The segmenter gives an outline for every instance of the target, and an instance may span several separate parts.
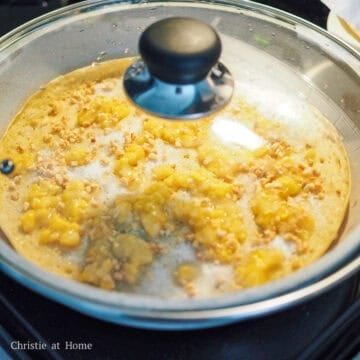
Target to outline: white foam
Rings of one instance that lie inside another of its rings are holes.
[[[105,175],[108,170],[108,166],[106,165],[101,164],[99,160],[94,160],[89,163],[90,164],[75,167],[69,168],[68,174],[71,179],[84,179],[90,181],[98,181],[98,182],[102,181]]]
[[[278,235],[270,242],[271,246],[272,246],[279,250],[283,252],[286,257],[290,257],[296,250],[296,246],[293,242],[285,240],[284,238],[279,235]]]
[[[121,130],[124,132],[132,133],[136,135],[142,134],[143,130],[143,119],[140,117],[131,115],[126,118],[122,120],[121,121],[120,126],[121,124]]]
[[[136,292],[143,294],[143,293],[151,295],[162,296],[168,298],[186,298],[187,296],[182,287],[175,285],[173,277],[173,273],[178,265],[184,262],[192,262],[196,260],[194,248],[187,242],[180,242],[174,245],[169,238],[169,246],[168,251],[165,256],[161,256],[152,263],[149,268],[147,274],[136,288]]]
[[[126,188],[122,186],[119,180],[112,172],[108,165],[101,164],[99,160],[95,160],[88,164],[72,168],[69,169],[68,174],[71,179],[79,179],[83,180],[94,181],[102,185],[98,198],[98,200],[107,202],[113,200],[117,195],[130,193]]]
[[[201,275],[194,282],[194,287],[196,291],[196,296],[209,296],[218,293],[222,293],[224,288],[231,287],[234,281],[234,274],[233,269],[231,265],[223,265],[211,263],[205,263],[201,265]]]
[[[103,186],[102,191],[99,198],[101,201],[105,201],[108,202],[113,200],[119,195],[128,194],[129,192],[125,187],[121,186],[119,180],[116,176],[112,174],[108,174],[104,179],[102,183]]]
[[[123,131],[113,131],[109,133],[108,134],[98,135],[96,140],[98,144],[105,145],[109,145],[111,141],[112,142],[116,142],[117,146],[121,148],[123,147],[125,139],[124,138]]]

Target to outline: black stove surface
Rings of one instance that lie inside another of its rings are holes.
[[[108,323],[93,319],[62,306],[32,292],[4,276],[0,276],[0,338],[0,344],[3,350],[9,354],[11,359],[108,359],[191,360],[207,359],[211,360],[244,359],[264,360],[269,359],[297,359],[301,360],[314,359],[325,359],[330,360],[351,358],[357,354],[360,334],[360,301],[355,302],[356,306],[349,306],[354,303],[357,280],[353,279],[309,302],[281,312],[258,319],[210,329],[189,331],[154,331],[137,329]],[[34,348],[22,351],[26,343]],[[7,359],[0,352],[0,360]],[[346,313],[347,309],[351,310],[350,314]],[[335,324],[339,318],[341,323]]]
[[[312,301],[264,318],[206,330],[169,332],[141,330],[112,324],[93,319],[44,298],[25,288],[1,273],[0,276],[0,359],[167,359],[257,359],[344,359],[354,357],[358,351],[360,329],[360,300],[354,303],[357,280],[351,279],[340,286]],[[72,2],[60,0],[0,0],[0,36],[26,21]],[[260,0],[259,2],[276,7],[295,14],[325,28],[328,10],[319,0]]]

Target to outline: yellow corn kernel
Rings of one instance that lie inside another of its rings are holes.
[[[268,148],[266,146],[262,146],[253,151],[253,153],[256,158],[260,158],[268,154]]]
[[[129,144],[125,146],[125,153],[124,157],[127,161],[129,165],[133,166],[137,165],[138,162],[142,160],[146,157],[146,155],[145,151],[142,146],[134,143],[133,144]]]
[[[188,176],[199,185],[206,181],[207,180],[214,180],[215,178],[213,174],[211,172],[204,168],[200,168],[195,171],[192,171]]]
[[[314,220],[311,216],[307,215],[304,214],[298,221],[297,223],[297,227],[296,232],[299,237],[304,240],[307,240],[311,234],[314,230],[315,227]]]
[[[28,193],[27,200],[31,203],[33,199],[39,199],[47,195],[47,193],[45,189],[41,189],[39,185],[35,184],[33,184],[30,188],[29,195]]]
[[[152,171],[153,176],[155,180],[162,180],[168,177],[173,174],[175,170],[175,166],[173,165],[159,165],[161,166],[154,167]]]
[[[275,218],[279,211],[280,207],[280,199],[276,196],[264,193],[254,198],[251,208],[254,214],[255,222],[260,226],[265,228],[275,226]]]
[[[276,183],[279,183],[281,187],[280,190],[280,194],[281,196],[286,198],[290,196],[295,196],[299,194],[301,190],[301,187],[299,183],[292,177],[284,175],[284,176],[279,177],[276,181]]]
[[[284,256],[282,252],[280,250],[268,248],[261,248],[252,251],[249,256],[249,259],[250,263],[253,263],[262,268],[267,270],[271,270],[277,268],[282,265],[283,259],[284,261]]]
[[[205,161],[206,163],[206,159],[209,157],[210,147],[203,145],[201,145],[197,150],[197,154],[198,160],[202,165]]]
[[[193,183],[191,178],[187,174],[183,173],[174,173],[165,179],[165,184],[171,187],[175,190],[182,189],[189,189],[191,188]]]
[[[113,246],[113,250],[116,255],[119,259],[126,259],[130,262],[135,263],[139,265],[150,263],[152,261],[153,255],[152,249],[148,243],[142,239],[136,236],[129,234],[120,234],[116,237],[116,241]]]
[[[148,235],[152,238],[157,238],[165,222],[163,216],[159,213],[155,211],[151,212],[153,213],[142,213],[140,217],[142,226]]]
[[[309,231],[313,231],[315,226],[314,221],[314,220],[311,216],[307,215],[305,215],[302,219],[300,223],[301,226],[305,229]]]
[[[129,115],[130,113],[130,109],[128,105],[124,102],[118,102],[120,101],[116,98],[115,98],[112,103],[112,104],[111,110],[117,121],[119,121],[123,119]]]
[[[314,161],[316,157],[316,152],[314,148],[311,148],[307,150],[305,154],[305,160],[309,162],[310,163],[314,162]]]
[[[156,119],[151,118],[147,118],[144,122],[144,131],[149,133],[157,137],[158,137],[164,125],[163,124],[163,123]]]
[[[224,263],[230,263],[233,261],[235,253],[237,252],[237,248],[235,244],[235,246],[227,246],[222,244],[213,249],[213,255],[216,259]]]
[[[154,214],[154,215],[159,213],[160,211],[161,206],[163,205],[166,200],[166,191],[162,192],[156,193],[152,193],[146,192],[136,200],[134,204],[134,208],[139,212],[146,212]]]
[[[67,227],[68,221],[60,216],[58,215],[54,215],[51,224],[51,229],[57,231],[62,231],[66,229]]]
[[[79,180],[75,180],[71,182],[70,182],[67,187],[65,191],[79,191],[84,190],[85,186],[83,182]]]
[[[213,180],[215,181],[211,181],[208,183],[203,183],[200,187],[201,192],[205,195],[212,198],[223,198],[227,195],[232,193],[233,185],[217,180]]]
[[[45,186],[47,195],[55,195],[59,194],[62,190],[61,186],[60,186],[55,183],[51,181],[46,181],[44,185]]]
[[[146,142],[147,144],[147,140],[144,135],[137,135],[133,141],[133,143],[138,144],[136,145],[141,145],[141,146],[145,144]]]
[[[258,249],[254,250],[250,253],[245,261],[245,265],[240,265],[236,270],[236,279],[241,283],[246,286],[253,286],[262,284],[272,279],[276,278],[276,273],[281,269],[284,259],[284,255],[280,250],[274,249]]]
[[[206,245],[212,246],[210,245],[216,244],[218,238],[216,233],[215,229],[214,229],[210,227],[205,227],[195,231],[195,240],[201,244]]]
[[[80,147],[74,147],[65,154],[65,158],[66,164],[73,166],[79,166],[87,164],[91,159],[90,153],[88,152],[84,149]]]
[[[225,163],[220,161],[220,159],[212,158],[210,159],[212,160],[208,159],[206,164],[207,165],[205,165],[208,170],[208,171],[217,176],[221,176]]]
[[[187,263],[179,265],[175,272],[174,277],[175,275],[175,279],[179,284],[183,286],[196,280],[200,274],[200,268],[198,264],[190,263]]]
[[[36,221],[37,225],[41,227],[45,227],[49,225],[51,222],[54,214],[53,213],[53,212],[45,208],[41,208],[36,210],[35,209],[35,213]]]
[[[51,223],[49,227],[51,229],[57,231],[63,232],[69,230],[79,231],[79,226],[77,223],[71,222],[58,215],[54,215]]]
[[[70,203],[72,202],[74,198],[80,198],[84,199],[88,198],[88,194],[85,190],[85,186],[83,182],[76,180],[70,183],[69,183],[67,187],[64,191],[62,195],[62,201],[65,203]]]
[[[103,128],[116,126],[115,125],[130,114],[130,109],[128,105],[124,102],[120,102],[117,98],[113,98],[101,96],[97,96],[90,104],[79,111],[77,119],[78,124],[85,127],[95,123],[99,124]]]
[[[37,209],[41,208],[43,203],[42,203],[41,199],[43,198],[39,197],[34,197],[31,195],[29,195],[28,198],[29,202],[30,200],[30,205],[32,209]]]
[[[214,213],[210,214],[208,209],[195,206],[189,209],[189,213],[187,216],[185,213],[185,218],[191,226],[195,228],[196,231],[201,230],[205,230],[202,228],[206,228],[209,222],[209,218],[214,218]],[[211,228],[207,228],[213,233],[215,229]]]
[[[121,159],[115,161],[114,169],[113,171],[115,175],[121,177],[125,177],[131,174],[131,167],[128,163],[126,158],[122,157]]]
[[[233,220],[232,220],[228,226],[227,228],[229,232],[233,233],[235,237],[235,239],[238,243],[242,243],[246,240],[247,236],[247,233],[242,220],[237,218]]]
[[[44,229],[40,231],[39,240],[40,238],[40,243],[47,244],[56,242],[59,240],[60,234],[59,232],[52,231],[49,229]]]
[[[124,201],[119,201],[116,206],[117,220],[120,224],[126,222],[130,217],[132,213],[132,206],[130,202]]]
[[[65,206],[63,210],[62,209],[62,214],[69,220],[78,222],[82,220],[83,220],[86,211],[88,207],[88,203],[86,200],[79,198],[75,198],[70,201],[65,202]]]
[[[29,210],[22,215],[20,221],[21,221],[21,225],[22,231],[26,233],[30,233],[35,229],[36,223],[35,211],[33,210]]]
[[[36,197],[31,199],[30,203],[32,208],[35,209],[39,209],[43,208],[47,209],[56,207],[59,201],[59,198],[55,196],[44,196],[42,197]]]
[[[125,279],[128,283],[135,283],[139,277],[141,266],[151,263],[153,258],[153,254],[151,248],[148,243],[140,238],[133,235],[127,234],[119,234],[116,238],[113,244],[112,250],[115,256],[120,260],[124,262],[122,268]]]
[[[61,189],[62,188],[50,180],[44,179],[39,182],[39,183],[31,185],[30,190],[28,197],[28,200],[31,201],[31,199],[36,198],[40,198],[46,196],[54,196],[60,193]]]
[[[127,164],[134,167],[135,166],[138,164],[139,160],[138,154],[134,152],[129,152],[124,155],[124,159],[126,160]]]
[[[59,242],[62,245],[68,247],[74,247],[79,245],[80,243],[80,236],[78,231],[72,230],[67,230],[60,235]]]
[[[138,171],[136,171],[130,176],[128,176],[127,180],[127,185],[128,190],[133,191],[138,190],[143,182],[143,177],[142,179],[141,174],[138,174]]]
[[[135,284],[139,276],[139,274],[140,268],[138,264],[134,263],[125,263],[123,266],[123,271],[125,280],[130,284]]]
[[[175,144],[176,140],[179,138],[177,133],[174,131],[169,131],[165,128],[164,127],[160,133],[160,137],[166,142],[171,144]]]

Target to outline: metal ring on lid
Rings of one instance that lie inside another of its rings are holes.
[[[228,69],[218,61],[221,53],[221,44],[219,36],[212,27],[196,19],[181,17],[175,17],[162,20],[151,25],[141,35],[139,43],[139,51],[142,59],[136,62],[127,69],[124,78],[124,87],[130,99],[138,106],[151,114],[170,119],[190,120],[200,118],[219,110],[228,103],[233,94],[234,82]]]

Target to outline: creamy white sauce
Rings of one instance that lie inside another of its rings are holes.
[[[296,246],[293,242],[285,240],[284,238],[279,235],[277,235],[270,243],[271,246],[283,252],[284,256],[288,258],[292,256],[295,252],[296,250]]]
[[[201,266],[201,273],[199,277],[193,281],[194,288],[196,292],[196,296],[200,296],[202,297],[224,292],[225,289],[230,287],[233,283],[234,279],[234,273],[233,269],[231,265],[223,265],[211,263],[202,263]]]
[[[110,162],[110,165],[105,165],[101,164],[99,160],[95,160],[88,164],[68,169],[68,176],[73,180],[77,179],[82,180],[94,181],[101,185],[101,188],[99,193],[97,199],[102,202],[109,202],[115,199],[117,195],[130,193],[124,186],[122,186],[118,178],[112,173],[112,168],[113,166]]]
[[[102,164],[99,159],[95,159],[88,164],[80,166],[74,167],[69,168],[68,174],[71,179],[76,179],[92,181],[96,181],[100,182],[104,179],[109,170],[109,166]]]
[[[113,131],[107,134],[98,135],[96,139],[97,144],[99,144],[107,146],[111,143],[109,142],[115,142],[119,148],[122,148],[124,145],[125,140],[123,131]]]
[[[141,134],[143,131],[143,119],[140,117],[130,115],[124,119],[120,122],[121,131],[134,134],[137,135]]]

